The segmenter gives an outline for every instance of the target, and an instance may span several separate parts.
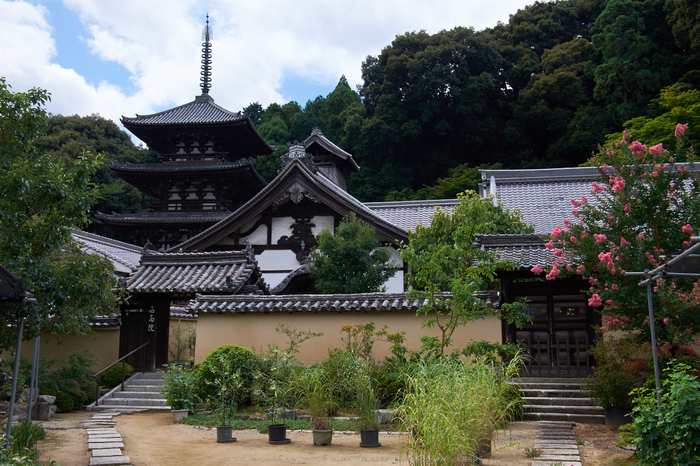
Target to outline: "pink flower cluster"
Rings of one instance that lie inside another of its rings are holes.
[[[647,147],[643,144],[638,141],[634,141],[630,146],[630,151],[631,149],[632,154],[639,158],[642,158],[645,154]]]
[[[676,138],[680,137],[684,135],[688,127],[688,124],[682,124],[678,123],[675,129],[675,136]]]

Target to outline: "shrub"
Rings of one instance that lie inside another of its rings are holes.
[[[163,386],[163,393],[166,398],[166,402],[170,408],[176,410],[187,409],[191,412],[195,413],[195,405],[199,400],[195,390],[195,379],[193,370],[183,368],[181,365],[175,364],[166,365],[167,370],[158,372],[163,374],[164,385]]]
[[[235,345],[224,345],[212,352],[200,365],[195,368],[195,378],[197,394],[201,399],[206,400],[216,395],[218,391],[217,380],[227,380],[231,374],[239,373],[237,384],[240,383],[240,388],[237,392],[237,397],[236,401],[239,406],[250,404],[254,393],[257,379],[259,375],[259,360],[249,349]]]
[[[663,465],[674,466],[697,465],[700,460],[700,383],[697,377],[689,374],[690,367],[681,363],[668,366],[667,376],[662,385],[661,409],[658,408],[656,390],[650,390],[644,387],[636,390],[635,406],[633,410],[635,435],[633,443],[637,448],[637,454],[643,465]]]
[[[64,357],[60,357],[47,361],[40,359],[38,385],[40,394],[56,396],[57,411],[68,412],[80,408],[84,405],[94,401],[96,389],[92,369],[95,359],[89,351],[81,351]],[[30,378],[30,365],[24,361],[23,366],[22,382],[28,387]]]
[[[329,357],[320,364],[331,382],[331,388],[334,401],[334,409],[331,410],[330,415],[335,415],[339,407],[350,408],[354,406],[356,394],[355,391],[356,381],[360,375],[361,367],[351,352],[344,351],[340,349],[334,349],[329,353]]]
[[[124,367],[124,379],[128,378],[130,374],[134,371],[133,367],[127,363],[117,363],[112,366],[100,374],[100,384],[109,388],[113,388],[122,383],[122,367]]]

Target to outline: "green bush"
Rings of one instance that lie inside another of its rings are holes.
[[[358,363],[353,353],[339,349],[334,349],[329,353],[329,357],[324,361],[320,363],[326,376],[332,383],[331,388],[335,407],[329,415],[335,415],[338,408],[352,408],[355,402],[356,394],[355,388],[357,379],[361,373],[361,367]]]
[[[174,410],[187,409],[194,414],[196,403],[200,401],[196,394],[194,373],[192,369],[186,369],[178,364],[166,364],[167,371],[158,371],[163,374],[163,393],[166,397],[166,401],[169,407]]]
[[[91,369],[96,359],[87,351],[82,351],[63,357],[59,357],[49,361],[40,360],[38,384],[39,394],[56,396],[57,411],[68,412],[80,408],[84,405],[94,401],[96,388]],[[31,366],[24,360],[23,365],[23,372],[21,381],[25,386],[29,385]]]
[[[636,396],[633,410],[635,435],[633,443],[637,448],[637,455],[643,465],[683,466],[700,464],[700,382],[697,377],[690,374],[691,366],[680,363],[668,366],[667,375],[662,385],[661,409],[658,408],[656,391],[644,387],[635,391]]]
[[[122,379],[122,365],[124,368],[124,375],[125,381],[134,370],[132,366],[127,363],[117,363],[106,370],[100,374],[100,385],[106,387],[113,388],[117,386],[121,383]]]
[[[240,374],[237,383],[241,383],[237,401],[238,406],[251,404],[259,373],[259,360],[249,349],[235,345],[225,345],[220,347],[207,356],[203,362],[195,368],[195,378],[197,394],[200,398],[206,401],[218,393],[218,385],[221,380],[228,380],[234,372]]]

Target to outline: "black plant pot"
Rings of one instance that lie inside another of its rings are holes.
[[[272,424],[268,426],[268,442],[271,444],[286,444],[291,442],[291,439],[286,438],[286,434],[287,424]]]
[[[379,436],[379,429],[360,429],[360,446],[367,448],[380,447],[381,445],[378,440]]]
[[[232,437],[232,433],[233,427],[232,425],[216,425],[217,433],[217,443],[227,443],[234,442],[238,439]]]

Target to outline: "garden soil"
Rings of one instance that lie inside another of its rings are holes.
[[[237,442],[229,444],[217,444],[215,430],[173,423],[170,413],[140,413],[115,416],[116,428],[124,440],[124,455],[128,456],[133,466],[226,465],[334,464],[354,465],[379,464],[409,464],[403,452],[405,437],[400,434],[380,434],[381,448],[368,449],[359,447],[359,435],[352,433],[334,433],[332,445],[323,447],[313,446],[310,432],[289,432],[288,437],[293,441],[286,445],[268,445],[266,435],[253,430],[234,431]],[[38,445],[41,460],[55,460],[60,466],[88,466],[90,454],[87,449],[87,435],[79,422],[91,419],[93,413],[80,412],[58,415],[54,420],[43,423],[49,434]],[[530,466],[532,460],[525,459],[524,448],[534,446],[537,435],[536,423],[515,422],[508,431],[499,432],[494,440],[492,457],[483,461],[485,466]],[[612,442],[620,439],[616,433],[611,433],[602,426],[577,426],[576,434],[587,437],[587,444],[581,447],[583,466],[610,466],[614,460],[630,457],[630,453],[614,446]]]

